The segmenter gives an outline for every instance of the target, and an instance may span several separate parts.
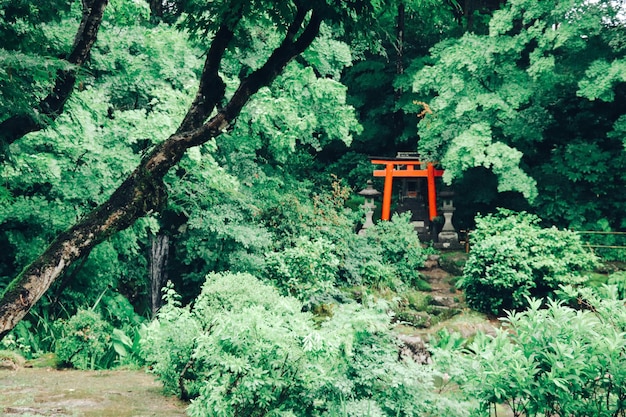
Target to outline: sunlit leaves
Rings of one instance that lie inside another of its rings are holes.
[[[11,204],[1,210],[2,243],[7,255],[1,275],[13,275],[32,259],[56,235],[103,201],[133,169],[150,146],[168,137],[178,126],[197,84],[196,72],[201,63],[199,54],[188,42],[185,35],[166,25],[150,28],[139,24],[148,22],[129,18],[133,14],[140,14],[147,6],[140,2],[112,1],[112,6],[118,13],[107,14],[90,61],[78,76],[78,83],[63,112],[48,129],[28,135],[13,143],[9,149],[10,159],[0,167],[0,171],[10,198],[2,201]],[[28,106],[48,92],[58,69],[68,69],[69,65],[63,60],[52,59],[40,50],[30,54],[3,51],[0,78],[6,77],[15,84],[1,84],[16,89],[15,100],[7,94],[1,106],[7,106],[6,111],[14,112]],[[120,241],[112,246],[107,242],[92,252],[93,263],[84,263],[85,273],[76,272],[76,285],[90,286],[85,281],[98,278],[104,287],[118,279],[141,292],[145,273],[141,273],[143,254],[136,250],[139,240],[146,240],[145,225],[124,233]],[[79,22],[70,19],[57,24],[57,38],[70,42]],[[66,309],[92,302],[93,292],[85,292],[84,296],[72,298],[75,294],[70,290]]]
[[[352,107],[346,104],[346,88],[338,82],[327,78],[318,78],[311,67],[305,68],[293,62],[270,88],[263,88],[243,110],[233,134],[246,141],[239,140],[239,148],[254,150],[264,148],[279,162],[284,162],[295,149],[297,145],[309,146],[317,151],[332,141],[338,140],[349,144],[353,133],[358,132],[360,128]]]
[[[353,58],[350,47],[345,43],[337,40],[332,28],[323,24],[320,30],[320,34],[309,48],[303,53],[303,57],[309,64],[313,66],[320,75],[324,77],[329,77],[335,80],[339,80],[340,76],[344,69],[352,65]]]
[[[198,71],[201,67],[201,53],[189,46],[185,35],[164,24],[154,28],[142,27],[104,27],[99,36],[99,41],[94,51],[91,68],[97,78],[97,82],[105,85],[114,110],[145,109],[149,113],[163,109],[173,113],[168,117],[176,119],[174,123],[169,123],[160,136],[164,136],[172,132],[182,117],[196,87]],[[164,124],[159,119],[155,118],[152,123]],[[86,83],[93,83],[93,79],[86,79]]]
[[[498,186],[499,191],[518,191],[523,193],[525,197],[531,200],[537,195],[533,180],[518,167],[522,156],[521,152],[500,142],[492,142],[491,128],[484,123],[471,125],[469,129],[455,138],[442,162],[446,168],[443,179],[449,182],[454,178],[462,175],[462,172],[471,168],[482,166],[492,170],[500,179]]]
[[[608,102],[612,102],[615,97],[614,89],[617,84],[622,83],[626,83],[626,59],[623,58],[609,62],[603,60],[599,60],[592,63],[586,73],[586,77],[579,81],[579,89],[576,93],[580,96],[585,97],[591,100],[599,99]]]
[[[40,55],[10,51],[0,48],[0,91],[2,98],[0,105],[0,122],[12,115],[20,113],[33,114],[33,106],[43,97],[47,94],[56,76],[58,70],[67,70],[73,67],[67,62],[54,57],[44,57]],[[35,113],[34,117],[41,117]]]
[[[133,1],[121,0],[110,0],[104,16],[104,20],[113,23],[118,26],[127,26],[131,27],[139,24],[143,24],[147,23],[150,17],[150,9],[147,1],[131,0]]]
[[[624,146],[626,146],[626,115],[622,115],[618,119],[613,126],[613,130],[606,135],[609,137],[620,140],[624,143]]]

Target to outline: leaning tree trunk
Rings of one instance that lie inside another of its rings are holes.
[[[159,234],[151,238],[151,248],[149,262],[150,294],[152,317],[155,317],[162,303],[161,291],[168,278],[167,268],[169,255],[169,236],[165,234]]]
[[[19,114],[11,117],[0,123],[0,148],[4,148],[29,133],[43,129],[51,120],[55,120],[62,112],[66,102],[74,88],[76,80],[76,68],[66,70],[59,70],[56,75],[55,84],[51,91],[38,105],[31,114]],[[88,58],[97,36],[108,0],[83,0],[83,14],[80,26],[76,34],[72,50],[68,56],[67,61],[77,67],[82,66]]]
[[[225,85],[218,72],[222,58],[232,34],[232,21],[218,30],[208,52],[197,97],[178,131],[153,149],[107,201],[98,207],[68,230],[57,237],[43,253],[11,282],[0,299],[0,340],[11,331],[56,280],[76,261],[98,244],[117,232],[129,227],[139,218],[163,207],[167,198],[163,179],[166,173],[179,162],[189,148],[200,145],[217,136],[231,126],[243,107],[261,87],[269,85],[291,60],[305,50],[319,33],[321,17],[313,10],[307,22],[306,17],[309,10],[299,6],[280,46],[276,48],[263,65],[241,81],[239,86],[225,106],[217,111],[210,119],[197,128],[189,129],[213,111],[224,96]]]

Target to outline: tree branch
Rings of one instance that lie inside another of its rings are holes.
[[[4,148],[29,133],[40,130],[46,127],[50,120],[54,120],[62,113],[64,106],[74,87],[76,79],[76,67],[68,70],[61,70],[57,71],[55,83],[51,93],[41,101],[32,114],[19,114],[11,117],[0,123],[0,147]],[[89,56],[92,47],[96,40],[98,32],[108,0],[93,0],[83,2],[83,16],[78,30],[76,34],[72,50],[68,56],[67,61],[77,67],[82,66]]]
[[[179,162],[189,148],[200,145],[219,135],[234,122],[242,108],[259,89],[271,83],[291,59],[305,50],[317,36],[322,19],[313,11],[302,33],[296,38],[308,11],[299,9],[285,36],[283,43],[272,53],[264,65],[244,79],[228,104],[200,127],[189,131],[179,131],[157,146],[141,161],[139,165],[111,196],[108,200],[54,240],[41,256],[23,270],[9,285],[0,299],[0,340],[17,324],[43,295],[54,281],[65,272],[70,265],[113,234],[129,227],[138,219],[153,211],[159,210],[166,203],[166,193],[163,178],[171,168]],[[211,74],[220,64],[207,57],[209,64],[206,74]],[[220,45],[210,49],[221,57],[224,50]],[[196,124],[198,119],[192,119],[188,124]],[[206,82],[212,77],[207,75]]]
[[[311,16],[300,36],[296,40],[296,35],[299,32],[309,10],[303,7],[299,7],[293,21],[289,27],[286,35],[281,45],[274,50],[264,65],[253,72],[241,82],[238,88],[229,102],[222,111],[225,115],[227,120],[234,120],[248,100],[253,95],[262,87],[270,84],[291,60],[296,56],[303,52],[312,42],[318,34],[322,20],[320,15],[315,10],[311,11]]]
[[[227,21],[235,20],[235,24],[223,23],[215,34],[206,58],[198,90],[195,98],[177,132],[182,132],[191,130],[197,128],[202,125],[221,100],[223,100],[226,86],[219,74],[219,70],[221,62],[228,45],[234,36],[234,28],[241,19],[241,6],[233,12]]]

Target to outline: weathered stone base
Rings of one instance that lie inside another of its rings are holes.
[[[445,231],[438,234],[438,242],[434,243],[434,246],[439,249],[460,249],[464,247],[459,241],[458,233],[454,232],[449,232]]]

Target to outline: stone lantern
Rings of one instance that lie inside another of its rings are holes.
[[[438,235],[437,247],[447,249],[456,249],[460,247],[459,237],[452,223],[452,217],[455,210],[453,203],[453,199],[454,193],[451,191],[444,191],[439,193],[439,196],[442,201],[442,206],[440,209],[444,218],[444,223],[442,229]]]
[[[368,180],[366,188],[357,193],[365,198],[365,203],[361,206],[365,209],[366,218],[365,222],[359,232],[359,234],[365,233],[365,230],[374,225],[373,220],[373,216],[374,210],[376,206],[374,199],[382,193],[373,188],[372,180]]]

